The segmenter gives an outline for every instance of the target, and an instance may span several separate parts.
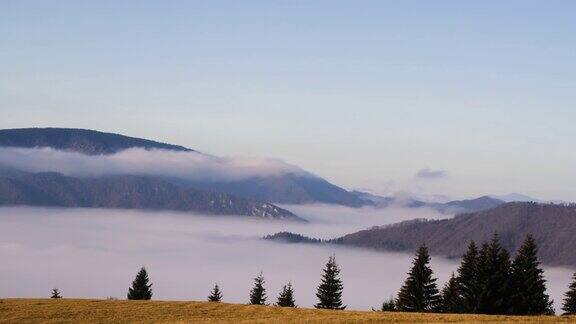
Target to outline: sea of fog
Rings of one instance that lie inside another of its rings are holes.
[[[52,288],[57,287],[65,297],[90,298],[125,298],[128,287],[141,266],[146,266],[153,284],[154,299],[175,300],[204,300],[215,282],[222,286],[225,302],[246,303],[255,276],[263,270],[269,302],[274,303],[281,286],[291,280],[294,287],[297,304],[302,307],[310,307],[316,302],[315,291],[319,282],[322,268],[330,255],[334,254],[342,269],[341,275],[344,283],[343,299],[349,309],[366,310],[372,307],[379,308],[382,301],[396,295],[410,267],[413,256],[409,254],[387,253],[340,247],[274,243],[260,240],[262,236],[280,231],[292,231],[315,237],[330,238],[376,225],[382,225],[415,218],[439,218],[450,217],[430,210],[390,208],[377,210],[372,208],[352,209],[343,207],[320,205],[284,206],[310,221],[308,225],[235,217],[219,217],[170,212],[152,212],[128,210],[36,208],[26,207],[0,208],[0,297],[48,297]],[[560,268],[547,268],[548,293],[554,298],[557,311],[573,270]],[[443,284],[458,266],[456,261],[433,257],[432,266],[439,283]]]

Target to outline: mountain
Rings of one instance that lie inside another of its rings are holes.
[[[343,236],[333,241],[343,245],[375,249],[413,252],[420,244],[425,243],[433,254],[459,258],[464,252],[471,239],[479,243],[489,241],[494,233],[498,233],[504,247],[513,252],[517,250],[527,234],[533,234],[540,248],[539,255],[543,263],[550,265],[557,265],[576,266],[576,234],[576,205],[541,204],[529,202],[515,202],[505,204],[492,209],[475,213],[461,214],[450,219],[438,220],[415,220],[382,227],[376,227]]]
[[[487,210],[497,207],[505,203],[504,201],[487,196],[483,196],[478,198],[472,199],[452,201],[442,204],[428,204],[433,208],[445,213],[467,213],[476,212],[480,211]]]
[[[22,128],[20,129],[8,129],[0,130],[0,146],[13,147],[33,148],[38,147],[49,147],[54,149],[72,151],[90,155],[109,154],[115,153],[130,148],[138,147],[148,149],[160,149],[182,151],[193,151],[182,146],[162,143],[150,140],[143,139],[85,129],[55,128]]]
[[[28,174],[28,172],[23,171],[13,167],[7,166],[0,164],[0,177],[6,177],[11,178],[16,177],[23,176]]]
[[[576,267],[576,235],[576,204],[542,204],[531,202],[515,202],[505,204],[490,210],[474,213],[460,214],[451,219],[435,220],[416,219],[384,226],[377,226],[330,240],[320,240],[288,232],[275,233],[262,239],[284,243],[336,244],[353,247],[385,251],[407,252],[412,253],[422,244],[426,244],[432,254],[459,259],[464,253],[470,241],[473,240],[479,245],[490,240],[497,232],[504,247],[513,254],[519,248],[528,233],[533,235],[539,247],[538,255],[543,264],[554,266],[565,266]]]
[[[359,198],[365,201],[372,203],[377,207],[383,208],[391,206],[398,206],[410,208],[429,208],[434,209],[442,213],[456,214],[459,213],[468,213],[491,209],[501,205],[506,202],[489,196],[484,196],[472,199],[449,201],[445,203],[429,202],[410,197],[404,197],[400,198],[396,197],[386,197],[359,191],[352,191]]]
[[[77,178],[69,177],[56,173],[37,173],[21,176],[0,178],[0,206],[7,206],[17,205],[71,207],[167,210],[223,215],[240,215],[260,218],[299,221],[305,221],[286,210],[269,203],[255,201],[237,197],[223,193],[182,188],[168,182],[152,177],[126,175],[97,178]]]
[[[310,175],[304,176],[290,173],[276,176],[258,177],[236,181],[229,182],[217,181],[189,182],[189,185],[196,188],[204,188],[212,190],[225,192],[242,197],[250,199],[256,199],[274,202],[274,203],[289,204],[323,203],[328,204],[337,204],[352,207],[359,207],[373,204],[359,198],[355,195],[321,178]]]
[[[543,202],[538,199],[536,199],[526,195],[517,193],[509,193],[511,194],[501,195],[491,195],[490,197],[501,200],[505,202]]]
[[[319,177],[309,174],[290,174],[261,177],[254,177],[247,179],[231,181],[192,181],[185,179],[166,178],[163,180],[169,181],[176,185],[190,189],[216,191],[248,199],[276,203],[291,204],[318,203],[337,204],[352,207],[358,207],[372,204],[341,188]],[[186,147],[162,143],[149,140],[83,129],[53,128],[26,128],[24,129],[14,129],[0,130],[0,146],[29,148],[38,147],[43,147],[76,152],[89,155],[99,155],[112,154],[128,148],[162,149],[191,152],[195,154],[203,154]]]
[[[387,207],[394,204],[397,204],[398,200],[394,197],[389,197],[372,194],[367,192],[359,191],[356,190],[351,192],[360,199],[361,199],[367,202],[371,202],[374,206],[379,207]]]

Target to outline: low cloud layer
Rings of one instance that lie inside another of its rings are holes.
[[[352,309],[367,310],[373,307],[379,307],[382,301],[396,294],[411,264],[413,255],[408,254],[375,252],[334,246],[290,245],[258,240],[263,235],[284,230],[300,232],[310,235],[323,234],[332,237],[361,228],[395,222],[412,217],[442,217],[426,210],[416,215],[412,210],[390,209],[381,210],[367,209],[352,210],[340,207],[315,205],[298,207],[295,211],[311,220],[311,224],[296,224],[227,217],[211,217],[171,212],[154,212],[86,209],[0,208],[0,259],[11,261],[0,263],[0,297],[47,297],[53,287],[58,287],[66,297],[99,298],[113,297],[125,298],[127,289],[140,266],[146,265],[153,283],[154,299],[177,300],[205,300],[215,281],[223,288],[225,302],[246,303],[254,276],[263,270],[270,303],[274,303],[281,286],[290,280],[294,284],[296,301],[300,307],[310,307],[316,302],[315,291],[320,279],[321,270],[329,256],[334,252],[341,267],[344,286],[343,300]],[[549,292],[556,301],[557,309],[571,276],[571,270],[559,268],[546,269]],[[432,267],[441,285],[458,266],[456,261],[432,257]]]
[[[72,176],[95,176],[121,174],[135,174],[172,176],[195,180],[232,181],[262,176],[271,176],[292,173],[303,175],[307,173],[298,167],[273,159],[239,158],[221,158],[194,152],[183,152],[164,150],[147,150],[139,148],[128,149],[114,154],[91,156],[78,153],[56,150],[48,148],[0,148],[0,165],[8,166],[30,172],[42,172],[46,171],[57,172]]]
[[[446,178],[448,175],[447,171],[443,170],[435,170],[427,168],[425,168],[418,171],[415,176],[418,179],[439,179]]]

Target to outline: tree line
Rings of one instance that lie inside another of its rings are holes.
[[[528,235],[513,259],[500,242],[499,237],[495,234],[491,241],[483,244],[479,249],[474,241],[470,242],[457,270],[440,291],[430,265],[430,256],[427,248],[424,244],[418,248],[410,270],[396,298],[391,298],[382,304],[381,311],[420,312],[516,315],[551,315],[555,313],[550,298],[546,293],[545,280],[537,255],[538,249],[533,237]],[[340,269],[333,254],[326,263],[316,294],[318,300],[314,308],[341,310],[346,308],[342,301],[343,283],[340,277]],[[128,290],[127,300],[150,300],[153,294],[152,287],[146,268],[142,266]],[[268,305],[264,278],[262,272],[254,278],[254,284],[249,294],[249,304],[258,305]],[[565,296],[563,308],[564,314],[576,314],[576,272]],[[293,285],[289,281],[282,289],[275,304],[281,307],[296,307]],[[213,302],[220,302],[224,295],[219,285],[215,284],[206,300]],[[52,298],[63,298],[56,287],[52,293]]]
[[[533,237],[528,235],[518,250],[516,256],[512,259],[508,251],[502,247],[498,235],[495,234],[490,242],[484,243],[479,249],[474,241],[470,242],[456,273],[452,275],[441,291],[438,288],[430,265],[430,256],[427,248],[424,244],[418,249],[410,271],[396,298],[383,302],[382,311],[427,312],[513,315],[553,315],[555,312],[552,306],[552,302],[546,292],[543,270],[537,257],[538,249]],[[576,314],[576,273],[564,300],[562,309],[565,314]]]

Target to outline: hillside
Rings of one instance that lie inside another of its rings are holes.
[[[225,323],[375,323],[380,322],[413,323],[447,322],[476,323],[554,323],[575,321],[575,317],[542,316],[526,317],[510,316],[443,314],[401,313],[362,311],[340,311],[297,308],[285,308],[270,306],[260,306],[236,304],[201,302],[105,300],[71,299],[51,300],[47,299],[0,299],[0,323],[114,323]]]
[[[305,176],[293,174],[285,174],[283,175],[264,177],[257,177],[239,181],[229,182],[212,182],[208,181],[200,182],[191,182],[190,185],[199,188],[207,188],[213,190],[225,192],[246,198],[262,200],[285,204],[299,204],[314,203],[337,204],[352,207],[360,207],[366,205],[372,205],[372,203],[361,199],[355,195],[321,178],[310,175]]]
[[[504,201],[487,196],[483,196],[478,198],[472,199],[461,200],[451,201],[446,203],[440,204],[431,204],[431,207],[441,212],[448,213],[470,213],[482,211],[492,209],[504,204]]]
[[[559,205],[528,202],[517,202],[502,205],[496,208],[476,213],[460,214],[451,219],[435,220],[416,219],[384,226],[377,226],[330,240],[320,240],[289,232],[281,232],[264,237],[263,239],[284,243],[333,244],[387,251],[396,251],[413,253],[424,242],[432,254],[453,258],[460,258],[471,240],[479,244],[489,241],[495,232],[499,235],[503,246],[511,252],[515,252],[527,235],[532,233],[538,245],[540,261],[547,265],[576,267],[576,235],[576,205]]]
[[[459,258],[463,253],[469,241],[484,242],[489,240],[494,233],[499,233],[503,246],[510,251],[515,251],[528,233],[533,234],[540,248],[539,256],[544,264],[552,265],[576,266],[576,235],[576,205],[564,205],[542,204],[523,202],[505,204],[496,208],[476,213],[462,214],[450,219],[410,221],[388,226],[376,227],[343,236],[334,241],[343,245],[383,250],[406,251],[412,252],[422,243],[426,243],[433,254]]]
[[[286,210],[271,204],[242,198],[222,193],[181,188],[168,182],[153,177],[135,176],[128,175],[99,178],[79,178],[69,177],[56,173],[39,173],[10,178],[0,178],[0,205],[56,206],[62,207],[109,208],[142,209],[186,211],[219,215],[242,215],[263,218],[301,221],[305,221]]]
[[[193,151],[182,146],[161,143],[155,141],[125,136],[119,134],[107,133],[84,129],[56,128],[23,128],[21,129],[6,129],[0,130],[0,146],[29,148],[40,147],[49,147],[55,149],[73,151],[89,155],[110,154],[118,152],[125,149],[137,147],[148,149],[161,149],[183,151]]]
[[[164,179],[178,185],[203,191],[216,191],[252,200],[289,204],[317,203],[337,204],[352,207],[358,207],[372,203],[361,199],[352,193],[321,178],[305,172],[302,174],[285,174],[266,176],[257,176],[246,179],[230,181],[215,180],[211,179],[203,181],[191,181],[187,179]],[[24,128],[22,129],[10,129],[0,130],[0,147],[16,147],[27,148],[44,147],[75,152],[90,155],[112,154],[130,148],[161,149],[200,153],[184,147],[116,134],[83,129],[53,128]],[[18,165],[0,166],[0,176],[8,170],[13,174],[17,171]],[[54,171],[47,167],[46,171]]]
[[[360,199],[371,202],[376,207],[383,208],[391,206],[398,206],[410,208],[430,208],[438,211],[442,213],[452,214],[461,213],[468,213],[481,211],[491,209],[501,205],[505,203],[505,201],[489,196],[483,196],[478,198],[461,200],[456,200],[443,203],[432,202],[428,202],[413,198],[402,198],[381,196],[359,191],[352,191]]]

